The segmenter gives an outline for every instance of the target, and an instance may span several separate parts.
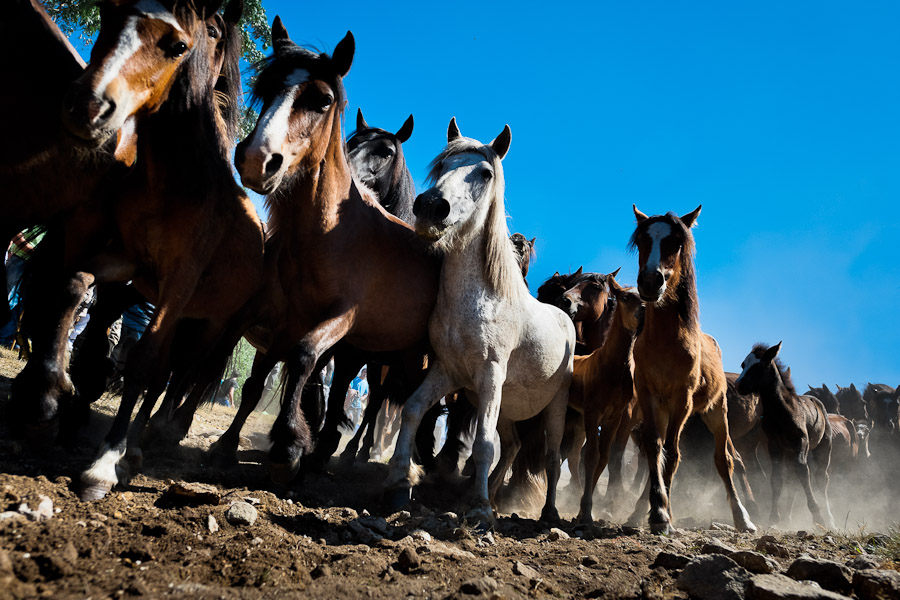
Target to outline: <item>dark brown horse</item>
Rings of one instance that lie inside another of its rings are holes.
[[[734,449],[729,434],[726,397],[726,381],[721,361],[721,352],[715,340],[701,331],[693,260],[694,240],[690,230],[700,212],[700,207],[680,218],[673,213],[649,217],[633,207],[638,222],[629,244],[639,252],[638,290],[646,305],[644,326],[634,345],[635,389],[643,417],[642,442],[650,473],[647,492],[650,503],[650,526],[652,531],[666,533],[671,530],[670,489],[680,460],[679,439],[686,420],[692,413],[698,413],[715,437],[715,463],[726,489],[735,526],[742,531],[754,531],[755,527],[737,496],[733,480]],[[631,517],[633,523],[643,518],[646,505],[642,500]]]
[[[743,370],[737,381],[738,390],[743,393],[757,393],[760,397],[763,411],[762,428],[766,436],[769,453],[772,463],[772,509],[769,520],[774,524],[780,521],[779,503],[783,482],[785,461],[791,464],[806,494],[808,506],[816,523],[834,529],[834,523],[827,494],[829,478],[828,472],[832,448],[832,432],[827,413],[821,401],[811,396],[798,395],[786,370],[776,358],[782,346],[780,342],[773,347],[757,344],[742,362]],[[824,512],[812,489],[809,461],[810,455],[813,459],[819,496],[824,503]]]
[[[265,363],[285,359],[288,377],[282,409],[272,429],[271,472],[275,481],[288,482],[296,474],[309,432],[295,389],[307,381],[320,360],[338,341],[345,340],[363,351],[405,351],[410,370],[427,345],[427,323],[436,297],[439,264],[412,230],[359,188],[351,175],[341,129],[344,94],[342,79],[350,69],[354,51],[353,37],[349,34],[336,46],[332,57],[302,49],[291,41],[279,18],[273,25],[274,55],[264,64],[253,93],[262,103],[261,118],[252,134],[238,146],[235,161],[244,184],[267,197],[274,232],[266,250],[273,253],[283,300],[276,322],[269,324],[271,334]]]
[[[89,143],[99,143],[116,134],[116,158],[134,167],[109,191],[112,231],[101,230],[97,236],[109,240],[98,253],[90,244],[74,254],[67,291],[71,299],[80,299],[87,287],[98,282],[132,280],[136,288],[156,305],[156,311],[144,335],[129,355],[122,404],[98,458],[82,478],[82,498],[102,497],[131,468],[140,467],[139,437],[155,402],[169,380],[173,341],[182,318],[201,320],[204,324],[194,334],[195,361],[201,360],[216,341],[227,322],[257,288],[262,274],[262,229],[251,203],[232,179],[228,158],[235,123],[236,107],[223,111],[217,87],[224,72],[231,72],[232,99],[239,89],[239,32],[236,27],[242,8],[241,1],[231,3],[223,18],[216,14],[219,0],[198,4],[125,1],[103,5],[101,30],[87,71],[72,85],[66,103],[65,122],[70,131]],[[45,354],[64,360],[65,336],[54,336]],[[134,424],[129,427],[132,410],[142,394],[147,398]],[[71,322],[70,307],[54,323]],[[64,374],[65,364],[60,360],[53,363],[53,371]],[[173,144],[172,139],[187,139],[192,143]],[[121,460],[129,449],[128,466]]]
[[[67,135],[62,125],[63,98],[70,83],[82,73],[86,65],[37,0],[12,0],[5,3],[0,21],[0,52],[5,57],[4,80],[0,90],[0,186],[3,190],[0,200],[0,243],[5,250],[14,234],[31,226],[47,223],[51,218],[87,202],[112,163],[111,147],[86,148]],[[0,281],[4,282],[4,299],[0,304],[0,322],[7,322],[8,308],[5,298],[6,267],[0,263]]]

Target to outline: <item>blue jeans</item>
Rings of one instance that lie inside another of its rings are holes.
[[[7,296],[11,312],[11,319],[0,328],[0,345],[8,346],[12,344],[15,338],[18,326],[18,321],[21,314],[21,301],[22,295],[19,287],[24,271],[25,263],[25,259],[11,254],[6,263],[7,274],[6,281]]]

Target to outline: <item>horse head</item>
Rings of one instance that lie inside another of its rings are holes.
[[[768,347],[763,344],[757,344],[741,363],[742,371],[736,381],[737,390],[741,394],[760,394],[763,389],[778,382],[780,368],[776,361],[781,348],[781,341],[774,346]]]
[[[504,182],[501,161],[507,153],[511,142],[511,132],[508,125],[491,143],[487,144],[462,136],[453,117],[448,128],[448,146],[431,162],[428,180],[432,187],[418,196],[415,201],[413,211],[416,218],[415,227],[420,236],[436,244],[443,240],[457,240],[464,245],[470,234],[488,221],[488,214],[498,201],[502,205]],[[504,245],[509,245],[504,234]],[[505,226],[505,215],[500,215],[503,221]]]
[[[530,265],[535,256],[535,248],[536,237],[529,240],[521,233],[513,233],[510,238],[518,264],[522,273],[523,278],[527,277]]]
[[[367,124],[360,109],[357,116],[357,130],[347,141],[349,162],[358,180],[377,193],[380,203],[391,213],[397,200],[392,191],[402,184],[402,178],[409,177],[411,184],[411,177],[406,166],[402,145],[412,134],[414,123],[412,114],[395,134],[382,129],[371,127]]]
[[[672,300],[676,298],[678,285],[683,280],[689,280],[684,277],[686,269],[693,269],[693,259],[694,241],[690,231],[695,224],[701,209],[700,205],[693,211],[681,217],[671,212],[665,215],[647,216],[632,205],[638,225],[630,240],[630,248],[637,249],[639,256],[639,268],[637,287],[641,297],[646,302],[657,304],[665,299]]]
[[[643,317],[644,305],[637,290],[632,287],[623,287],[616,281],[615,276],[619,270],[618,268],[615,272],[611,273],[607,276],[607,282],[610,292],[615,304],[616,315],[620,319],[622,324],[629,332],[636,333],[640,328]]]
[[[63,122],[71,133],[90,145],[99,145],[117,133],[116,158],[128,164],[133,163],[136,152],[136,123],[138,116],[155,113],[167,99],[179,74],[188,65],[206,76],[188,84],[204,95],[208,87],[215,84],[224,60],[217,57],[218,39],[222,40],[224,20],[215,15],[223,0],[106,0],[100,4],[101,25],[97,40],[92,49],[90,63],[84,73],[72,83],[63,104]],[[238,11],[229,6],[229,19],[236,21],[240,16],[241,0],[237,0]]]
[[[611,296],[611,292],[608,281],[618,273],[619,269],[608,275],[597,273],[591,273],[585,274],[575,280],[572,285],[561,297],[557,303],[558,307],[568,314],[573,321],[595,321],[600,318],[607,309]]]
[[[300,177],[316,172],[321,164],[343,158],[343,141],[341,135],[341,120],[345,103],[345,94],[342,79],[350,71],[355,49],[355,40],[350,32],[338,43],[331,56],[302,48],[291,40],[279,17],[275,17],[272,28],[274,54],[263,62],[253,92],[253,100],[261,105],[260,116],[252,133],[236,147],[235,163],[244,185],[262,194],[274,193],[286,178]]]

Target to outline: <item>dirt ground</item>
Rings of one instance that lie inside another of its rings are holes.
[[[471,597],[688,598],[675,584],[679,570],[652,565],[661,550],[691,557],[713,540],[738,550],[755,549],[762,535],[773,534],[778,552],[769,552],[782,570],[801,554],[843,562],[869,552],[886,570],[899,567],[886,542],[896,539],[862,528],[841,532],[763,531],[743,535],[713,521],[728,522],[726,510],[704,521],[697,517],[675,523],[681,527],[668,538],[604,522],[586,528],[571,521],[576,507],[571,501],[560,507],[564,520],[554,532],[551,525],[513,514],[501,514],[494,532],[485,536],[458,517],[466,512],[459,492],[423,484],[409,510],[391,515],[378,512],[386,465],[374,463],[307,476],[290,490],[275,490],[268,481],[262,447],[272,417],[256,414],[248,425],[238,467],[223,473],[205,465],[203,451],[227,427],[233,412],[221,407],[205,407],[199,412],[189,438],[175,455],[146,450],[145,472],[101,501],[86,504],[78,499],[73,481],[92,458],[118,400],[105,396],[97,405],[84,441],[75,449],[50,448],[38,456],[14,439],[7,416],[10,380],[22,365],[6,350],[0,354],[0,523],[0,598],[90,598],[155,597],[188,598],[401,597],[444,598]],[[233,524],[225,514],[235,501],[253,505],[259,517],[251,524]],[[21,516],[20,504],[36,511],[44,496],[53,503],[47,520]],[[170,489],[185,482],[194,493]]]

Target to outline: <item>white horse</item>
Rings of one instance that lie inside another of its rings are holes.
[[[448,129],[448,145],[432,163],[429,178],[434,187],[418,196],[414,205],[416,231],[444,256],[437,302],[428,327],[435,357],[425,380],[404,405],[401,428],[386,484],[388,501],[408,501],[411,486],[417,483],[419,471],[410,460],[416,430],[425,412],[446,395],[463,388],[478,411],[473,452],[476,467],[475,500],[471,516],[484,523],[493,523],[492,502],[520,446],[514,423],[544,412],[546,427],[548,489],[542,519],[559,519],[555,506],[556,486],[560,471],[560,447],[572,374],[575,339],[574,324],[560,309],[537,301],[530,295],[519,270],[509,239],[504,204],[504,181],[501,160],[509,149],[511,134],[508,126],[489,145],[461,136],[454,117]],[[496,428],[501,438],[501,457],[489,483],[488,476],[493,457],[492,436]]]

